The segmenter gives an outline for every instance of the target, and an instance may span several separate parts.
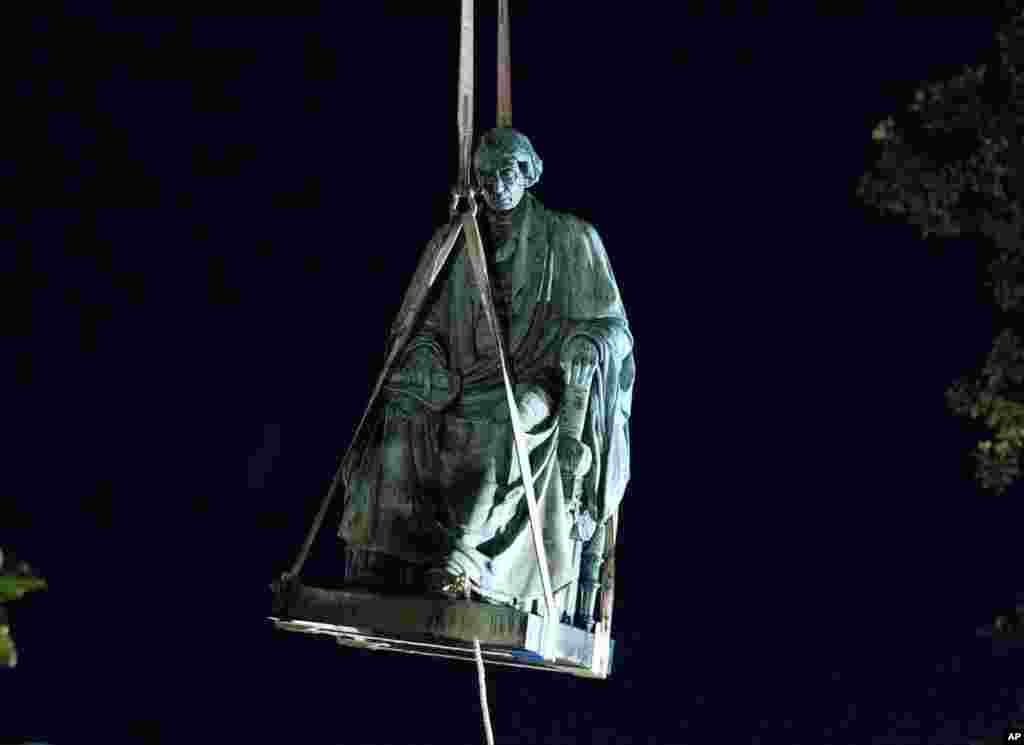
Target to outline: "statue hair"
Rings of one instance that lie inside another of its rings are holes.
[[[497,151],[502,154],[512,154],[518,162],[525,165],[524,174],[527,180],[527,189],[538,183],[543,170],[543,162],[539,157],[528,138],[520,132],[511,128],[494,128],[484,134],[478,146],[474,164],[478,163],[481,152],[488,151]]]

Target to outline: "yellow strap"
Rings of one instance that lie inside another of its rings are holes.
[[[474,96],[474,29],[473,0],[461,0],[461,22],[457,114],[457,122],[459,150],[460,188],[464,190],[471,186],[470,171],[473,132]]]
[[[511,117],[511,103],[510,80],[511,75],[508,0],[499,0],[498,22],[497,61],[497,106],[496,127],[503,128],[508,128],[512,126]]]

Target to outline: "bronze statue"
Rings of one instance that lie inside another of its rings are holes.
[[[438,278],[378,406],[341,468],[347,499],[339,532],[348,549],[347,584],[406,588],[532,609],[543,596],[502,375],[495,346],[466,257],[463,233]],[[485,203],[484,242],[495,303],[516,388],[515,396],[526,437],[553,592],[563,616],[573,620],[579,596],[579,625],[590,625],[605,531],[598,529],[618,510],[629,475],[629,421],[635,372],[633,339],[605,247],[593,226],[571,215],[547,209],[528,191],[540,178],[544,166],[527,137],[504,126],[485,133],[474,156],[473,171]],[[435,246],[446,237],[444,226],[431,239]]]

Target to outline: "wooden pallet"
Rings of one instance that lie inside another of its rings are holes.
[[[611,672],[614,642],[599,630],[593,633],[558,622],[554,629],[554,659],[543,659],[541,641],[548,619],[510,607],[429,596],[386,595],[363,590],[332,590],[298,585],[275,604],[275,615],[268,617],[277,628],[285,631],[332,636],[342,646],[416,654],[471,661],[475,660],[474,639],[479,639],[483,657],[487,663],[566,673],[585,678],[607,679]]]

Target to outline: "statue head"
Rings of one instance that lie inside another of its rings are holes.
[[[542,173],[543,165],[529,140],[522,133],[510,128],[495,128],[485,134],[478,145],[474,159],[474,169],[477,183],[489,208],[501,212],[510,211],[518,205],[527,189],[536,184]]]

